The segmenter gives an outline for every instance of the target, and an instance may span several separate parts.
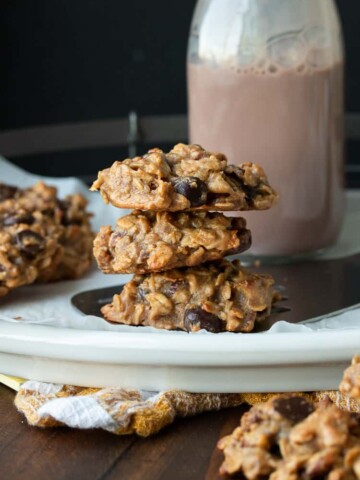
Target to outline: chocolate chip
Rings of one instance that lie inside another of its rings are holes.
[[[292,422],[297,423],[303,420],[313,412],[314,408],[312,404],[302,397],[298,396],[291,397],[280,397],[274,400],[274,409],[284,417]]]
[[[67,226],[72,225],[76,225],[81,226],[82,224],[82,220],[78,219],[70,219],[65,215],[62,220],[62,225]]]
[[[65,200],[57,200],[57,206],[60,211],[61,211],[62,215],[61,220],[61,224],[65,226],[74,225],[81,225],[82,223],[82,219],[72,218],[69,215],[69,210],[71,205],[69,201]]]
[[[220,318],[215,315],[205,311],[200,307],[194,307],[196,308],[191,308],[185,311],[184,316],[184,325],[187,331],[191,331],[200,329],[204,329],[210,332],[214,333],[218,333],[224,330],[223,322]]]
[[[49,208],[42,210],[41,213],[46,216],[53,217],[54,217],[55,211],[53,208]]]
[[[0,265],[0,272],[5,272],[6,270],[5,266],[1,264]]]
[[[56,202],[57,207],[63,212],[66,212],[68,210],[69,206],[69,202],[65,200],[61,200],[57,199]]]
[[[34,258],[44,247],[44,241],[43,237],[36,232],[29,230],[23,230],[16,235],[16,241],[19,248],[21,252],[30,258]]]
[[[143,287],[139,287],[138,290],[138,296],[140,299],[140,300],[144,302],[146,300],[146,296],[149,292],[144,289]]]
[[[62,225],[67,226],[70,224],[67,213],[69,205],[68,202],[61,200],[56,199],[56,205],[59,212],[60,210],[60,215],[61,223]]]
[[[187,282],[179,280],[181,281],[176,281],[169,283],[164,286],[164,294],[171,297],[172,296],[182,287],[183,287],[187,284],[185,283]]]
[[[16,194],[18,190],[16,187],[4,184],[0,184],[0,201],[2,201],[13,198]]]
[[[236,248],[231,249],[226,252],[226,255],[232,255],[241,253],[249,249],[251,245],[252,241],[251,233],[249,230],[245,229],[240,229],[237,233],[237,237],[238,237],[240,242],[238,247]]]
[[[254,199],[257,195],[257,191],[255,188],[247,186],[246,184],[243,184],[242,187],[245,194],[245,197],[250,206],[251,204],[252,206],[253,202]]]
[[[245,172],[242,168],[230,165],[225,170],[226,173],[229,179],[235,183],[238,187],[242,189],[245,194],[246,201],[248,202],[250,206],[253,204],[253,199],[257,196],[258,192],[256,188],[248,185],[245,182],[244,176]]]
[[[242,331],[247,332],[249,332],[253,330],[254,326],[257,316],[257,312],[255,311],[249,311],[247,312],[246,312],[242,320]]]
[[[282,458],[282,456],[279,444],[278,443],[274,443],[270,448],[269,452],[272,456],[277,458],[280,459]]]
[[[350,415],[352,419],[356,421],[359,425],[360,427],[360,413],[355,412],[351,412]],[[1,264],[0,266],[1,268]]]
[[[192,207],[200,206],[206,204],[208,191],[207,186],[202,180],[196,177],[178,177],[173,180],[173,185],[176,192],[184,196],[189,200]]]
[[[2,220],[2,221],[3,226],[10,226],[18,224],[26,224],[31,225],[35,222],[35,218],[30,214],[17,214],[19,215],[13,214],[15,215],[9,215]]]

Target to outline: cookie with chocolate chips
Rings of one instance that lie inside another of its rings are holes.
[[[93,238],[89,221],[90,215],[86,210],[86,200],[80,195],[69,196],[64,203],[58,199],[56,189],[40,182],[30,188],[22,189],[4,184],[0,184],[0,296],[6,295],[10,290],[39,281],[51,281],[69,278],[76,278],[82,275],[90,266],[92,257],[92,242]]]
[[[227,255],[244,252],[251,246],[251,236],[244,219],[238,218],[225,217],[222,213],[212,212],[150,212],[135,211],[119,219],[114,230],[109,226],[102,227],[94,242],[94,255],[98,263],[99,268],[105,273],[133,273],[142,274],[163,271],[178,267],[195,266],[205,262],[220,259]]]
[[[249,332],[253,330],[255,323],[267,318],[270,312],[271,306],[277,295],[273,288],[273,280],[271,276],[254,274],[241,267],[238,261],[231,262],[224,260],[195,267],[179,269],[173,269],[165,272],[134,276],[132,280],[126,284],[121,292],[113,297],[113,302],[103,307],[102,312],[106,319],[115,322],[131,325],[142,325],[171,330],[184,330],[190,332],[195,332],[203,329],[215,333],[224,331],[241,332]]]
[[[307,400],[304,395],[277,395],[265,403],[254,406],[242,417],[240,425],[232,434],[220,439],[218,446],[226,456],[220,470],[220,474],[237,475],[249,480],[311,480],[323,479],[332,480],[360,480],[360,421],[358,417],[340,409],[329,401],[325,401],[316,406]]]
[[[270,185],[264,172],[260,166],[250,163],[243,163],[238,166],[228,165],[225,155],[206,151],[199,145],[178,144],[168,154],[156,148],[150,150],[144,156],[115,162],[111,167],[99,172],[98,178],[93,184],[91,190],[99,190],[105,202],[121,208],[172,212],[187,210],[221,211],[242,210],[264,210],[269,208],[276,202],[277,194]]]

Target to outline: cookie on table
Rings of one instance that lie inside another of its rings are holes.
[[[360,358],[357,354],[353,359],[350,367],[345,370],[343,378],[339,388],[341,393],[359,402],[360,402]]]
[[[0,183],[0,296],[4,296],[11,290],[18,287],[36,282],[45,282],[66,279],[77,278],[85,273],[91,265],[93,235],[91,231],[89,220],[90,216],[86,209],[86,201],[82,196],[77,194],[69,196],[63,201],[58,199],[56,189],[40,182],[26,190]]]
[[[223,451],[225,458],[220,470],[220,474],[239,475],[248,480],[261,480],[265,478],[272,480],[309,480],[313,479],[342,480],[355,480],[360,478],[360,417],[341,410],[330,402],[324,401],[316,407],[302,396],[292,395],[279,395],[263,404],[256,405],[242,417],[240,426],[230,435],[220,440],[217,446]]]
[[[270,185],[262,168],[256,164],[244,163],[238,166],[228,165],[225,155],[206,151],[199,145],[178,144],[168,154],[156,148],[150,150],[145,156],[115,162],[111,167],[99,172],[98,179],[93,183],[91,190],[99,190],[105,202],[121,208],[160,211],[204,210],[209,211],[254,210],[264,210],[270,208],[277,199],[277,195]]]
[[[246,221],[241,218],[230,218],[216,212],[156,212],[134,211],[119,219],[114,231],[110,226],[102,227],[94,242],[94,255],[98,263],[99,268],[105,273],[135,273],[140,274],[163,271],[174,268],[195,266],[208,261],[221,259],[225,256],[243,252],[251,246],[251,238],[250,231],[246,229]]]
[[[103,306],[102,311],[105,318],[111,321],[131,325],[141,325],[164,329],[173,330],[177,329],[194,332],[204,329],[214,333],[226,331],[237,332],[249,332],[253,330],[255,323],[269,317],[272,303],[276,297],[273,287],[273,279],[268,275],[262,275],[254,274],[241,267],[238,261],[231,262],[223,260],[195,267],[170,270],[164,272],[145,275],[136,275],[130,282],[126,284],[121,292],[113,297],[113,303]]]

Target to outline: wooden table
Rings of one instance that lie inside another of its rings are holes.
[[[157,435],[144,439],[134,436],[117,436],[100,430],[82,431],[65,428],[40,429],[28,426],[23,416],[19,414],[13,404],[15,392],[0,384],[0,480],[7,480],[131,480],[221,480],[218,471],[223,456],[216,448],[217,440],[232,431],[239,423],[239,419],[246,407],[234,408],[178,420]]]

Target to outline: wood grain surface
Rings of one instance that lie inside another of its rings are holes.
[[[11,480],[124,480],[220,480],[218,470],[223,457],[216,447],[217,440],[237,427],[240,418],[246,409],[241,407],[203,414],[192,418],[180,419],[156,435],[145,439],[134,436],[121,437],[99,430],[82,431],[64,428],[41,429],[28,426],[23,416],[19,414],[13,404],[15,392],[0,384],[0,480]]]

